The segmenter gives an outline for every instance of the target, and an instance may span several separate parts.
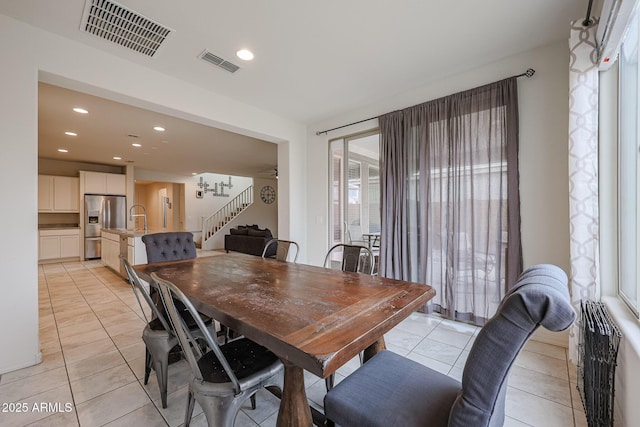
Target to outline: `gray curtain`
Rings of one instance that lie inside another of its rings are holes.
[[[441,313],[452,319],[470,321],[481,325],[494,314],[507,289],[514,284],[522,269],[518,173],[518,127],[517,82],[515,77],[380,116],[379,120],[381,131],[380,155],[381,171],[381,231],[380,274],[387,277],[429,284],[438,292],[426,308]]]

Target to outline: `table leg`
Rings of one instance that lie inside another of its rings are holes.
[[[380,337],[378,340],[364,350],[363,363],[367,362],[369,360],[374,356],[381,351],[386,349],[386,343],[385,345],[384,337]]]
[[[304,370],[288,362],[283,360],[284,368],[284,387],[277,420],[277,427],[312,427],[312,422],[311,411],[307,401],[304,384]]]

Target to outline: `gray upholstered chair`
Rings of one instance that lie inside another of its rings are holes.
[[[276,251],[275,258],[276,260],[286,262],[290,256],[289,255],[293,248],[295,248],[295,251],[291,261],[295,263],[297,259],[299,251],[299,245],[294,241],[285,240],[277,239],[271,239],[265,246],[262,254],[262,258],[266,258],[267,253],[269,253],[271,245],[276,245]]]
[[[346,271],[363,273],[368,274],[373,274],[375,267],[375,258],[372,252],[368,247],[360,245],[342,244],[333,245],[326,255],[323,266],[329,268],[337,268]]]
[[[179,343],[166,319],[164,310],[162,305],[158,306],[149,293],[130,264],[125,258],[121,257],[130,284],[142,311],[146,324],[142,333],[142,338],[146,348],[144,384],[147,384],[151,369],[155,370],[163,408],[167,408],[167,391],[169,355],[173,348]],[[190,313],[182,311],[181,314],[185,317],[185,321],[193,331],[195,336],[202,337]],[[204,316],[203,321],[215,335],[215,323],[211,318]],[[151,321],[147,316],[145,309],[140,297],[145,301],[146,305],[151,312]]]
[[[189,383],[188,405],[185,414],[185,426],[189,425],[196,400],[202,408],[209,426],[233,427],[236,416],[243,403],[262,388],[276,387],[282,392],[284,377],[284,368],[277,356],[265,348],[246,338],[240,338],[219,346],[215,338],[199,318],[194,307],[188,298],[172,283],[161,279],[153,273],[151,277],[159,288],[174,331],[177,336],[192,372],[192,377]],[[191,332],[176,309],[175,301],[180,301],[194,317],[208,346],[207,352],[203,352],[202,348],[194,339]]]
[[[480,331],[473,345],[465,365],[461,382],[387,350],[379,353],[327,393],[324,402],[326,416],[334,423],[343,427],[402,426],[435,426],[476,427],[503,426],[505,398],[509,370],[522,347],[540,325],[552,331],[560,331],[568,328],[574,321],[576,315],[570,303],[566,275],[560,268],[550,265],[537,265],[526,270],[515,285],[506,295],[496,313]]]
[[[192,232],[167,232],[161,233],[148,234],[141,237],[145,245],[147,256],[147,262],[151,263],[189,259],[196,258],[197,254]]]
[[[147,262],[151,263],[192,259],[197,257],[197,252],[192,232],[165,232],[163,233],[155,233],[143,235],[141,239],[145,245],[147,256]],[[225,325],[220,325],[222,333],[226,340],[231,332]],[[183,307],[179,306],[179,310],[183,311]],[[152,297],[156,296],[152,292]]]

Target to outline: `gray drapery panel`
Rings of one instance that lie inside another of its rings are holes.
[[[436,289],[437,294],[426,309],[442,313],[453,319],[471,321],[481,325],[493,315],[506,290],[514,284],[522,270],[518,172],[518,127],[517,82],[515,77],[394,112],[379,117],[380,128],[381,196],[381,233],[380,274],[387,277],[429,284]]]

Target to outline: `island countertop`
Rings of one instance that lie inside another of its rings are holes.
[[[129,228],[125,229],[119,228],[117,229],[104,229],[101,231],[116,234],[126,237],[140,237],[149,234],[153,234],[158,233],[183,231],[185,230],[170,230],[162,228],[150,229],[146,230],[142,229],[137,229]]]

